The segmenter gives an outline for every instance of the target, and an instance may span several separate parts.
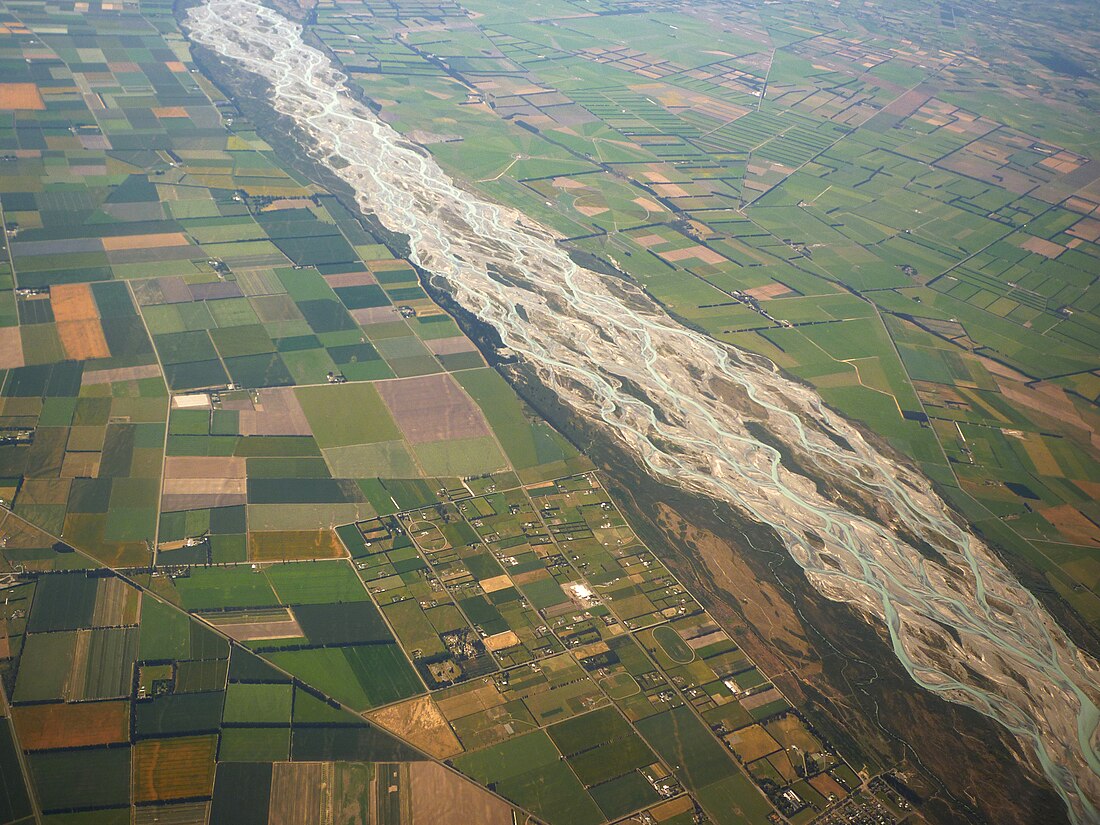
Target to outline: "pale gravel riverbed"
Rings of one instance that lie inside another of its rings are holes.
[[[1079,649],[982,541],[958,526],[925,477],[878,451],[812,391],[783,377],[767,359],[737,351],[678,324],[630,284],[578,267],[556,243],[556,234],[507,207],[493,204],[458,187],[430,157],[415,149],[344,90],[345,79],[322,52],[303,43],[300,26],[252,0],[209,0],[187,13],[191,38],[272,84],[271,103],[310,139],[309,151],[354,189],[364,211],[373,212],[389,230],[409,235],[413,260],[440,279],[459,304],[498,330],[502,338],[572,410],[602,423],[654,476],[731,504],[774,529],[815,587],[830,598],[851,604],[888,631],[896,655],[920,685],[998,720],[1024,743],[1078,822],[1100,821],[1100,758],[1098,754],[1100,667]],[[893,530],[823,497],[812,480],[781,466],[778,452],[753,437],[746,423],[763,425],[810,473],[856,491]],[[932,561],[902,535],[930,545],[947,563]]]

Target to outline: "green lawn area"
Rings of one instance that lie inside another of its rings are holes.
[[[376,389],[368,383],[348,383],[343,384],[298,388],[295,393],[308,419],[319,447],[326,448],[389,441],[400,439],[400,433]]]

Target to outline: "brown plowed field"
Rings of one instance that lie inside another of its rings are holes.
[[[108,358],[111,354],[104,335],[99,319],[84,320],[61,322],[56,324],[58,335],[69,358],[75,360],[86,360],[100,358]]]
[[[50,287],[50,301],[56,322],[91,320],[99,318],[98,309],[89,285],[85,284],[67,284]]]
[[[222,624],[218,626],[219,630],[237,641],[271,640],[276,639],[297,638],[305,636],[295,620],[287,621],[279,621],[244,623]]]
[[[160,373],[159,367],[155,364],[132,367],[125,367],[105,370],[85,371],[82,377],[82,386],[129,381],[136,381],[144,378],[159,377]]]
[[[125,701],[109,701],[66,704],[43,704],[13,707],[12,714],[21,747],[27,750],[80,747],[125,742],[129,737],[129,703]]]
[[[0,110],[42,110],[46,108],[36,83],[0,83]]]
[[[346,287],[377,284],[377,280],[374,275],[368,272],[358,272],[354,273],[345,273],[325,276],[326,282],[332,287]]]
[[[249,561],[271,561],[280,560],[340,558],[345,556],[346,552],[333,530],[254,532],[249,535]]]
[[[351,313],[354,319],[361,325],[368,325],[372,323],[391,321],[399,318],[398,312],[395,307],[389,306],[383,306],[381,307],[372,307],[354,310]]]
[[[513,821],[511,806],[471,781],[447,770],[433,762],[416,762],[409,765],[411,784],[410,794],[412,809],[411,825],[447,825],[463,823],[476,823],[480,825],[511,825]]]
[[[424,342],[431,352],[438,355],[458,354],[456,353],[475,351],[476,347],[469,339],[464,336],[454,336],[449,338],[435,339]]]
[[[415,698],[368,715],[368,719],[382,727],[395,733],[435,757],[443,760],[462,752],[463,748],[447,721],[429,695]]]
[[[134,825],[206,825],[208,818],[208,811],[209,803],[187,803],[163,806],[145,806],[134,808]]]
[[[381,382],[375,385],[407,439],[414,444],[434,441],[483,436],[490,434],[479,409],[448,374],[438,374],[419,378]]]
[[[188,477],[166,479],[164,485],[164,495],[214,496],[229,495],[245,496],[247,489],[246,480],[242,478],[204,478]]]
[[[320,825],[322,809],[322,763],[274,763],[273,769],[268,824],[273,825]]]
[[[106,251],[114,251],[140,249],[159,248],[188,245],[188,239],[180,232],[167,233],[106,237],[101,240]]]
[[[243,457],[169,456],[165,458],[165,479],[244,479],[246,475],[246,463]]]
[[[242,435],[313,435],[309,423],[291,388],[273,388],[260,391],[257,406],[250,405],[241,411],[239,419],[239,429]]]
[[[205,797],[212,792],[214,776],[214,759],[217,737],[212,735],[141,741],[134,747],[134,776],[133,789],[135,802]]]
[[[0,328],[0,369],[10,369],[24,366],[24,357],[20,330],[18,326]]]

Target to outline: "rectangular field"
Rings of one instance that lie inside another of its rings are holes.
[[[134,769],[133,788],[135,801],[160,801],[176,799],[190,799],[209,796],[212,791],[215,770],[214,757],[217,741],[217,736],[199,736],[168,739],[143,740],[134,747]]]
[[[21,745],[25,750],[37,750],[84,747],[124,742],[129,739],[129,701],[124,701],[41,704],[13,707],[12,715]]]

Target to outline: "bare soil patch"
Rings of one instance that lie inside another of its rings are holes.
[[[0,83],[0,110],[45,110],[45,105],[36,83]]]
[[[115,251],[139,249],[161,248],[188,245],[188,240],[181,231],[171,233],[156,233],[152,234],[106,237],[101,240],[106,251]]]
[[[475,351],[476,347],[469,339],[464,336],[453,336],[453,337],[429,340],[424,342],[430,351],[436,355],[444,355]]]
[[[50,301],[56,322],[90,320],[99,318],[98,310],[89,284],[63,284],[50,287]]]
[[[388,707],[368,716],[372,722],[400,736],[422,750],[439,759],[445,759],[463,752],[463,748],[446,719],[430,696],[422,696]]]
[[[295,560],[341,558],[347,553],[333,530],[326,530],[308,531],[253,532],[249,536],[249,559],[255,561]]]
[[[374,275],[369,272],[355,272],[324,276],[326,281],[332,287],[342,287],[359,286],[376,284],[377,280]]]
[[[517,634],[512,629],[484,638],[485,645],[488,650],[493,652],[509,648],[519,644],[520,640]]]
[[[165,478],[170,479],[242,479],[246,477],[246,463],[244,457],[167,456],[165,460]]]
[[[511,806],[475,784],[433,762],[416,762],[409,765],[410,774],[412,813],[412,825],[444,825],[462,823],[477,823],[481,825],[509,825],[513,822]]]
[[[239,430],[242,435],[312,435],[308,421],[291,388],[273,388],[260,391],[257,403],[250,409],[241,410],[239,418]]]
[[[214,755],[217,742],[217,736],[197,736],[168,739],[140,741],[134,748],[134,796],[136,801],[145,801],[195,798],[209,795],[212,790],[214,775]]]
[[[418,378],[377,383],[377,387],[399,426],[410,442],[419,443],[490,435],[479,409],[448,374],[438,374]]]
[[[24,366],[24,357],[20,330],[18,326],[0,328],[0,369],[10,369]]]
[[[80,747],[110,744],[127,741],[129,737],[129,703],[125,701],[25,705],[12,708],[12,714],[21,746],[27,750]]]
[[[111,354],[100,323],[98,319],[83,320],[60,322],[56,324],[58,335],[68,357],[73,360],[87,360],[101,358],[108,358]]]
[[[268,823],[272,825],[320,825],[322,810],[322,763],[288,763],[280,762],[273,765],[272,781]]]

